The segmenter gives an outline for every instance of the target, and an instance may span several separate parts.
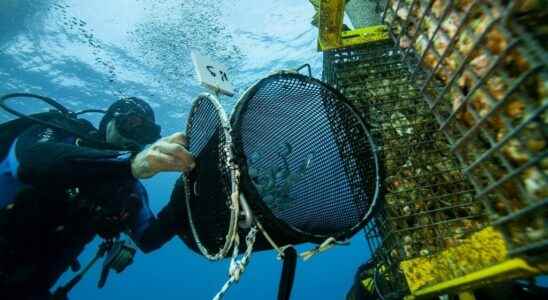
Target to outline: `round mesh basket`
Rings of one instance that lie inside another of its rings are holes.
[[[340,240],[347,239],[364,226],[381,196],[381,168],[376,148],[366,125],[354,109],[340,93],[316,79],[292,72],[279,72],[259,81],[245,92],[238,102],[231,120],[234,149],[241,172],[241,188],[255,216],[278,242],[283,244],[307,241],[319,243],[330,237]]]
[[[203,255],[212,260],[220,259],[226,256],[231,247],[237,224],[238,206],[238,193],[236,168],[232,163],[230,127],[225,114],[215,97],[208,94],[201,94],[194,102],[189,117],[186,130],[189,151],[195,156],[196,168],[186,177],[185,184],[186,195],[185,199],[189,222],[195,244]]]

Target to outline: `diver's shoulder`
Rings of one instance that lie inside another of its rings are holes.
[[[83,126],[86,126],[97,130],[89,120],[81,118],[77,118],[79,119],[75,119]]]

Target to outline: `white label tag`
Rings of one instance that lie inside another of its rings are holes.
[[[191,53],[192,60],[198,75],[198,79],[200,83],[215,92],[219,92],[228,96],[234,96],[234,90],[228,76],[227,69],[223,64],[219,63],[213,61],[210,57],[202,55],[197,52],[193,50]]]

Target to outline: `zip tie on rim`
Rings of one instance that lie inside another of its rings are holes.
[[[312,249],[301,253],[299,254],[303,260],[304,261],[306,261],[316,255],[326,251],[332,248],[333,246],[338,245],[348,245],[350,244],[349,240],[342,242],[337,241],[334,237],[329,237],[323,242]]]
[[[232,284],[233,284],[239,281],[241,276],[245,270],[248,263],[250,259],[255,241],[258,229],[254,225],[250,230],[246,236],[246,243],[247,247],[245,252],[241,259],[237,261],[237,257],[239,253],[238,246],[239,248],[239,236],[237,235],[235,236],[233,254],[230,262],[229,271],[229,279],[225,283],[221,289],[215,296],[212,300],[218,300],[222,299]]]

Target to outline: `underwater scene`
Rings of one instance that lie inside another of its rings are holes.
[[[149,299],[379,299],[548,299],[548,8],[545,0],[235,0],[231,1],[193,0],[0,0],[0,298],[24,300]]]
[[[194,49],[226,65],[236,97],[221,97],[220,102],[226,111],[231,111],[239,95],[252,83],[276,70],[295,68],[305,63],[311,64],[314,77],[322,77],[322,54],[316,50],[317,28],[310,24],[315,10],[307,1],[147,1],[136,0],[122,1],[2,0],[0,6],[0,93],[26,92],[51,97],[73,111],[88,109],[105,109],[113,102],[123,97],[140,97],[149,103],[165,136],[184,130],[193,100],[200,93],[207,90],[197,82],[190,52]],[[101,270],[100,263],[94,266],[68,295],[71,299],[211,299],[227,280],[228,261],[210,262],[188,249],[177,237],[158,250],[150,254],[136,253],[133,264],[120,274],[111,274],[104,288],[97,288]],[[366,260],[369,255],[363,234],[358,234],[351,246],[340,247],[311,260],[297,269],[293,299],[342,299],[351,285],[357,263]],[[281,265],[273,251],[255,253],[240,282],[228,292],[227,299],[259,299],[276,297]],[[169,200],[171,190],[178,175],[174,173],[164,173],[144,181],[152,211],[156,214]],[[12,105],[22,112],[30,114],[47,110],[49,106],[33,99],[21,105],[16,99]],[[93,258],[102,239],[97,238],[86,246],[79,259],[83,266]],[[56,283],[54,288],[67,283],[76,273],[68,270]],[[86,114],[85,118],[98,126],[101,114]],[[1,111],[0,122],[11,120],[13,116]],[[303,159],[303,173],[309,160]],[[303,244],[302,249],[312,248]],[[299,180],[297,172],[293,180]]]

